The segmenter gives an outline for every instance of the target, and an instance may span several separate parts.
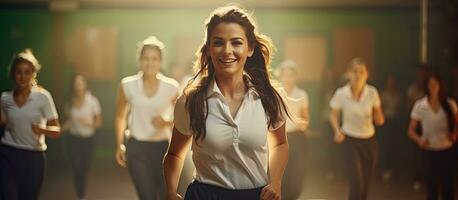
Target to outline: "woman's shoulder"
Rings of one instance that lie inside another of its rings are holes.
[[[2,98],[10,96],[12,96],[13,92],[12,90],[6,90],[8,91],[3,91],[1,92],[1,96]]]
[[[308,97],[308,96],[307,92],[303,89],[299,87],[295,87],[295,93],[298,97],[303,98]]]
[[[129,76],[122,78],[121,83],[122,84],[128,84],[133,83],[139,80],[141,77],[140,73],[137,73],[137,74]]]
[[[158,79],[166,85],[170,87],[173,87],[178,89],[179,87],[179,83],[174,79],[170,77],[168,77],[164,75],[161,73],[157,75]]]
[[[336,88],[334,93],[337,95],[342,95],[349,92],[349,87],[351,87],[347,84],[345,85],[344,85],[340,87]]]
[[[86,97],[87,99],[92,102],[98,102],[98,99],[92,92],[88,91],[87,90]]]
[[[52,96],[50,92],[43,87],[41,86],[34,86],[32,89],[32,93],[36,95],[45,97],[49,98],[47,97],[51,98]]]
[[[7,102],[13,101],[13,91],[11,90],[7,90],[9,91],[2,91],[0,95],[0,102],[2,105],[6,103]]]
[[[416,107],[423,106],[427,106],[428,100],[427,101],[427,96],[425,96],[421,98],[416,100],[414,104],[414,108]]]
[[[180,113],[186,113],[187,111],[186,104],[187,100],[187,96],[186,95],[182,93],[177,99],[174,107],[175,107],[174,111],[175,114]]]
[[[368,90],[369,91],[374,93],[374,92],[378,93],[378,90],[376,86],[369,84],[366,85],[366,86]]]

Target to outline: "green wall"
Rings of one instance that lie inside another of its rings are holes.
[[[51,85],[52,61],[52,16],[48,11],[36,9],[32,10],[19,10],[15,11],[9,10],[0,10],[0,89],[2,91],[10,88],[12,84],[8,77],[8,66],[14,52],[17,52],[26,48],[32,48],[37,58],[42,65],[43,66],[39,80],[41,85],[49,86]]]

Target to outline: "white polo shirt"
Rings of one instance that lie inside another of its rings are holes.
[[[268,182],[268,154],[267,133],[281,127],[284,123],[284,119],[272,127],[268,128],[268,117],[265,112],[260,99],[256,91],[251,86],[245,97],[234,119],[231,115],[229,107],[226,103],[222,94],[215,81],[213,81],[208,90],[208,116],[206,120],[206,138],[197,144],[193,138],[192,151],[192,155],[196,170],[195,178],[197,181],[229,189],[250,189],[265,186]],[[186,98],[182,95],[178,100],[175,109],[174,118],[175,128],[184,135],[191,135],[189,115],[185,107]]]
[[[3,144],[17,148],[26,150],[39,151],[45,151],[47,147],[45,141],[45,135],[36,135],[32,130],[31,125],[36,124],[44,128],[49,120],[57,119],[58,115],[51,95],[48,91],[43,88],[34,86],[32,88],[26,103],[20,107],[18,107],[13,98],[13,91],[3,92],[1,96],[1,109],[2,115],[6,116],[6,126],[5,133],[1,141]]]
[[[80,137],[87,138],[93,136],[95,129],[92,127],[88,127],[80,123],[79,119],[83,119],[92,124],[95,122],[95,117],[101,113],[101,108],[99,102],[96,97],[91,94],[90,92],[86,92],[84,98],[83,103],[80,107],[76,107],[72,106],[69,112],[71,122],[69,129],[70,134]]]
[[[171,120],[172,115],[173,101],[179,94],[179,83],[173,79],[166,77],[160,73],[157,74],[158,81],[158,87],[155,95],[151,97],[147,97],[144,92],[143,80],[142,78],[144,73],[140,72],[138,74],[131,76],[122,79],[122,86],[130,108],[128,123],[128,127],[131,135],[136,139],[142,141],[149,141],[156,134],[171,136],[171,129],[169,128],[158,129],[153,125],[152,120],[157,116],[161,116],[167,120]],[[162,138],[165,140],[169,138]]]
[[[429,104],[427,97],[423,97],[415,102],[414,106],[411,112],[411,118],[421,122],[422,134],[421,139],[428,139],[430,145],[427,149],[434,150],[442,150],[447,149],[453,146],[453,143],[448,139],[449,133],[447,122],[447,117],[445,112],[442,107],[438,112],[434,112],[434,111]],[[451,108],[454,115],[456,116],[457,112],[457,106],[456,102],[452,99],[448,99]]]
[[[301,112],[304,106],[308,107],[309,103],[309,99],[307,94],[306,91],[296,86],[291,92],[292,93],[288,95],[287,102],[288,108],[293,119],[287,118],[286,123],[286,132],[289,132],[298,131],[299,129],[296,124],[293,120],[295,119],[299,119],[303,116],[301,116]]]
[[[377,89],[373,86],[366,84],[364,87],[359,101],[355,100],[352,96],[351,87],[348,83],[347,85],[337,89],[332,98],[330,102],[330,107],[333,109],[342,111],[342,129],[344,134],[352,137],[364,139],[371,138],[375,133],[373,122],[373,108],[381,106],[380,98]]]

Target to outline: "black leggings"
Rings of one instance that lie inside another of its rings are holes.
[[[442,200],[454,200],[454,164],[454,151],[451,149],[446,149],[448,150],[436,151],[422,150],[422,156],[425,185],[426,186],[427,200],[434,200],[439,199],[439,190],[442,195]]]
[[[165,199],[165,182],[163,176],[162,162],[168,147],[168,141],[152,142],[140,141],[133,138],[130,138],[127,143],[126,147],[127,161],[127,165],[129,173],[132,179],[137,193],[140,200],[161,200]]]
[[[404,134],[401,134],[401,126],[398,118],[393,118],[391,119],[387,118],[384,125],[378,129],[381,134],[377,134],[377,139],[379,146],[379,161],[378,163],[381,170],[392,170],[395,168],[397,163],[401,163],[400,156],[399,154],[402,152],[401,148],[403,140]]]
[[[81,199],[85,197],[86,186],[86,182],[92,159],[93,152],[94,148],[94,137],[84,138],[75,136],[70,134],[66,134],[67,138],[67,147],[68,153],[74,176],[74,181],[76,193],[77,197]]]
[[[185,200],[259,200],[263,187],[251,189],[235,190],[222,188],[220,187],[194,181],[194,182],[190,184],[186,192]]]
[[[349,200],[364,200],[368,199],[368,194],[370,186],[371,177],[373,172],[375,168],[378,152],[377,143],[375,137],[367,139],[360,139],[347,136],[346,137],[343,143],[343,150],[347,173],[348,179],[350,186]]]
[[[19,149],[0,144],[0,186],[1,184],[0,193],[4,200],[34,200],[38,199],[44,177],[45,167],[45,153],[41,151],[31,151]]]

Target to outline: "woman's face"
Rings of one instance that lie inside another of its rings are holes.
[[[354,85],[361,85],[366,83],[368,78],[368,73],[367,68],[365,65],[361,64],[356,64],[352,66],[349,72],[349,79],[351,84]]]
[[[294,70],[290,69],[280,69],[279,78],[279,80],[285,85],[295,85],[296,83],[296,74]]]
[[[30,63],[26,62],[19,62],[14,69],[14,79],[16,87],[23,89],[30,87],[31,87],[32,84],[35,77],[35,74],[33,66]]]
[[[75,80],[74,85],[74,90],[77,95],[83,95],[85,94],[87,85],[86,86],[86,81],[83,76],[78,75],[77,77],[76,75],[74,82]]]
[[[395,78],[391,75],[389,76],[388,76],[386,84],[386,88],[389,89],[396,89],[396,82]]]
[[[440,88],[440,86],[439,82],[436,78],[432,77],[430,78],[429,78],[428,82],[428,86],[429,94],[432,96],[438,96]]]
[[[144,47],[144,48],[141,54],[139,64],[140,64],[140,68],[144,74],[145,75],[151,76],[155,76],[160,70],[161,62],[161,54],[158,49],[151,47]]]
[[[248,57],[252,56],[253,50],[249,46],[248,40],[246,36],[245,31],[242,26],[236,23],[220,23],[215,27],[210,36],[210,40],[207,49],[207,55],[209,55],[214,66],[216,75],[224,76],[243,75],[244,66],[246,62]]]

